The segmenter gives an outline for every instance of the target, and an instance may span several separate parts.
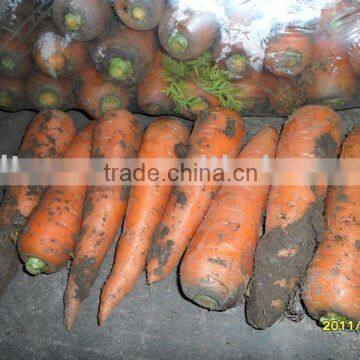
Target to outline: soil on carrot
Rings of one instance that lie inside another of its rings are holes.
[[[224,131],[223,131],[226,136],[230,138],[235,136],[236,132],[236,120],[231,118],[229,118],[228,120],[227,118],[227,123],[225,128]]]
[[[187,204],[187,198],[185,193],[178,187],[177,187],[173,190],[176,197],[176,201],[179,205],[183,206]]]
[[[187,154],[188,150],[187,145],[183,143],[176,143],[174,147],[174,151],[175,155],[179,158],[185,158]]]
[[[325,158],[331,156],[331,154],[335,154],[336,153],[337,145],[336,143],[330,134],[323,134],[317,138],[316,141],[316,147],[315,152],[317,157],[321,158]]]

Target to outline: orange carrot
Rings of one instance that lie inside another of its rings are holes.
[[[360,275],[358,263],[360,251],[360,242],[359,238],[360,230],[360,186],[335,186],[330,189],[326,205],[324,234],[316,253],[309,267],[303,288],[303,298],[308,311],[315,319],[319,319],[321,323],[327,320],[331,321],[354,320],[354,330],[360,318]],[[342,146],[341,159],[360,158],[360,128],[358,127],[347,137]]]
[[[42,195],[46,189],[45,187],[31,186],[12,186],[7,188],[0,209],[0,253],[1,263],[0,294],[4,293],[8,285],[17,272],[19,260],[15,250],[15,245],[28,217],[39,202]],[[18,156],[24,158],[38,158],[61,157],[77,132],[73,120],[67,115],[58,111],[47,111],[38,115],[30,124],[26,132]]]
[[[268,202],[265,234],[259,242],[256,250],[254,275],[251,283],[250,297],[247,301],[246,313],[248,322],[256,328],[263,329],[270,326],[284,315],[289,302],[295,294],[296,286],[304,274],[315,249],[316,240],[321,232],[322,222],[323,204],[326,191],[325,186],[290,186],[275,186],[271,189]],[[290,117],[283,130],[277,151],[277,158],[331,158],[337,155],[341,137],[341,118],[331,109],[324,106],[308,105],[299,109]]]
[[[257,244],[263,213],[265,209],[269,186],[258,186],[229,184],[222,186],[211,205],[202,223],[198,229],[187,250],[181,264],[180,273],[181,287],[186,297],[204,307],[213,310],[226,310],[236,305],[244,300],[244,294],[253,271],[255,249]],[[262,158],[266,155],[274,158],[278,139],[277,131],[273,128],[265,128],[253,137],[240,154],[239,159],[245,159]]]
[[[99,321],[102,325],[111,312],[132,289],[145,266],[147,254],[151,245],[152,235],[162,218],[171,190],[171,185],[159,185],[134,186],[131,191],[122,234],[118,246],[112,271],[102,290],[99,317]],[[149,159],[154,158],[176,158],[187,143],[189,136],[189,131],[181,121],[173,118],[160,117],[149,126],[144,135],[144,140],[139,154],[139,158]]]
[[[65,321],[67,329],[71,329],[78,313],[82,302],[86,299],[92,287],[102,263],[115,237],[124,217],[128,198],[129,186],[93,186],[88,189],[85,202],[81,232],[78,238],[75,250],[75,256],[71,266],[65,297]],[[93,157],[100,158],[119,158],[134,157],[138,152],[141,141],[141,132],[132,114],[125,110],[108,111],[99,121],[95,128],[92,152]]]
[[[153,235],[153,242],[147,264],[147,274],[149,283],[160,281],[169,275],[178,264],[189,242],[200,224],[210,205],[220,185],[216,184],[209,184],[205,181],[200,185],[178,185],[173,189],[162,220]],[[238,114],[231,110],[223,108],[212,108],[201,113],[196,123],[190,139],[187,157],[192,158],[197,158],[203,155],[221,157],[225,155],[233,157],[238,153],[244,133],[244,127],[242,119]]]
[[[39,204],[29,218],[27,224],[24,228],[18,244],[18,251],[27,271],[33,275],[37,275],[41,273],[52,273],[58,271],[64,267],[69,259],[74,250],[76,233],[81,229],[81,217],[85,199],[86,185],[80,185],[78,186],[53,186],[49,188],[42,198]],[[79,133],[70,145],[65,153],[64,158],[90,158],[94,124],[89,124],[83,131]]]

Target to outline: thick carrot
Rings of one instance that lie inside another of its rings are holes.
[[[312,55],[312,48],[313,46],[311,41],[307,34],[298,30],[286,29],[284,33],[279,33],[274,37],[270,38],[269,42],[266,48],[265,55],[265,65],[268,70],[278,76],[283,77],[292,77],[300,75],[310,63]]]
[[[145,266],[147,254],[151,245],[152,235],[162,218],[171,190],[171,185],[152,185],[134,186],[131,191],[123,229],[123,234],[120,238],[112,271],[102,290],[99,317],[99,323],[103,324],[112,311],[131,290]],[[181,121],[173,118],[161,117],[156,120],[149,126],[144,135],[144,140],[139,154],[139,158],[149,159],[154,158],[165,158],[176,159],[181,153],[189,138],[189,131]],[[177,161],[174,160],[174,167]]]
[[[321,322],[325,320],[341,321],[345,318],[355,321],[360,321],[360,275],[358,263],[360,251],[360,242],[359,238],[360,230],[360,186],[334,186],[330,190],[327,198],[325,216],[325,224],[323,238],[309,267],[303,288],[303,299],[310,315]],[[360,158],[360,128],[358,127],[346,138],[342,146],[341,159]]]
[[[19,240],[18,247],[19,254],[25,265],[26,270],[33,275],[37,275],[41,273],[52,273],[58,271],[64,267],[69,259],[74,250],[75,242],[75,236],[81,228],[81,217],[85,199],[86,185],[80,185],[78,186],[53,186],[49,188],[42,198],[39,204],[29,218],[26,227],[24,227],[22,235]],[[83,131],[79,133],[70,145],[65,153],[64,158],[90,158],[91,153],[92,139],[94,124],[89,124]]]
[[[0,109],[8,111],[18,111],[25,108],[27,105],[26,87],[24,79],[16,78],[9,78],[4,76],[0,76]]]
[[[91,116],[93,119],[97,119],[104,115],[106,111],[120,109],[129,107],[130,99],[127,89],[126,89],[121,85],[103,79],[94,67],[88,66],[81,71],[80,76],[80,85],[77,91],[78,99],[78,103],[81,109]]]
[[[314,252],[316,240],[321,233],[322,223],[323,204],[326,191],[326,187],[322,186],[275,186],[271,189],[268,202],[265,234],[259,242],[256,250],[254,275],[252,279],[250,297],[247,301],[246,313],[248,322],[256,328],[263,329],[270,326],[284,315],[288,304],[295,293],[296,286],[303,276]],[[308,105],[299,109],[290,117],[283,130],[277,151],[277,158],[331,158],[337,155],[341,137],[341,118],[331,109],[324,106]]]
[[[75,252],[75,256],[71,266],[65,297],[65,321],[67,329],[71,329],[78,313],[82,302],[88,297],[99,270],[122,222],[127,204],[129,186],[93,186],[88,189],[83,214],[82,229],[78,237]],[[133,115],[126,110],[108,111],[99,121],[95,128],[92,152],[94,158],[119,158],[134,157],[139,149],[142,135]]]
[[[244,300],[244,294],[253,271],[255,250],[258,240],[263,213],[265,209],[269,186],[258,186],[230,184],[223,186],[216,195],[202,223],[198,229],[187,250],[181,264],[180,273],[181,287],[186,297],[204,307],[213,310],[226,310],[236,305]],[[273,128],[265,128],[253,137],[240,154],[239,159],[245,159],[262,158],[266,155],[274,157],[278,140],[277,131]]]
[[[162,220],[153,235],[153,242],[147,264],[147,274],[149,283],[160,281],[169,275],[179,262],[189,242],[200,224],[210,205],[220,185],[207,183],[205,179],[202,185],[178,185],[173,189]],[[241,117],[233,111],[225,108],[213,108],[201,113],[196,123],[189,142],[188,158],[198,158],[204,155],[221,157],[225,155],[233,157],[238,153],[244,134],[244,125]]]
[[[7,286],[15,275],[17,271],[19,261],[15,249],[15,245],[28,217],[39,202],[42,195],[46,189],[45,187],[29,186],[13,186],[7,188],[0,209],[0,258],[5,260],[0,262],[1,267],[0,294],[4,293]],[[30,124],[25,134],[18,156],[25,158],[38,158],[61,157],[77,132],[73,120],[67,115],[58,111],[45,111],[37,116]]]

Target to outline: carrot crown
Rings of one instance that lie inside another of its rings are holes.
[[[348,324],[350,320],[346,317],[334,312],[330,312],[320,317],[319,322],[319,323],[322,327],[326,322],[343,322],[346,324]]]
[[[216,310],[219,306],[219,304],[217,300],[209,296],[205,295],[196,295],[194,299],[194,301],[203,307],[212,310]]]
[[[248,60],[246,56],[241,54],[234,54],[230,56],[225,60],[226,67],[230,72],[231,73],[237,75],[241,75],[247,70],[248,64]]]
[[[295,69],[301,64],[302,60],[302,55],[300,52],[296,51],[289,51],[291,50],[279,53],[274,53],[273,55],[275,58],[275,67],[279,70],[284,72],[288,72],[293,70]]]
[[[42,108],[56,108],[59,102],[59,99],[58,94],[52,91],[46,91],[41,94],[40,95],[38,101],[39,99],[39,104],[40,104]]]
[[[125,80],[134,74],[134,68],[132,62],[128,60],[124,59],[120,57],[115,57],[110,60],[108,71],[110,76],[114,79],[117,80]]]
[[[189,46],[189,43],[187,38],[184,34],[180,33],[177,29],[169,36],[168,41],[168,45],[171,50],[175,53],[181,53],[186,52]]]
[[[161,113],[162,111],[161,107],[160,105],[155,103],[151,103],[146,106],[146,112],[151,115],[157,115]]]
[[[133,19],[137,21],[142,22],[146,21],[149,16],[149,14],[148,9],[143,6],[139,4],[133,6],[128,9],[128,13]]]
[[[11,71],[12,70],[15,68],[15,62],[11,56],[9,56],[5,55],[1,60],[1,64],[4,69],[7,70]]]
[[[103,114],[107,112],[107,111],[114,110],[122,108],[122,104],[120,98],[114,95],[109,95],[111,96],[107,96],[101,100],[101,110]]]
[[[82,16],[76,13],[70,12],[64,16],[64,22],[66,27],[71,31],[78,31],[81,27],[83,23]]]
[[[346,104],[346,100],[343,98],[328,98],[323,100],[323,104],[324,104],[333,108],[338,108],[344,106]]]
[[[25,267],[28,273],[29,273],[32,275],[38,275],[44,272],[46,265],[43,261],[36,258],[29,257],[25,264]]]
[[[0,91],[0,107],[6,108],[11,106],[13,103],[13,99],[11,95],[6,91]]]

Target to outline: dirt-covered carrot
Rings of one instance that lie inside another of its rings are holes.
[[[267,99],[275,111],[277,112],[282,116],[287,116],[289,115],[305,103],[305,98],[303,93],[303,89],[300,83],[294,79],[290,79],[278,78],[270,74],[266,73],[263,77],[263,88],[266,94]]]
[[[360,231],[360,186],[333,186],[330,190],[327,198],[325,216],[325,226],[322,240],[309,267],[303,288],[303,299],[309,314],[321,322],[328,320],[340,321],[347,320],[360,321],[360,276],[358,264],[360,249],[359,235]],[[341,159],[360,158],[360,128],[358,127],[346,138],[342,146]]]
[[[5,76],[17,78],[26,76],[30,72],[32,68],[31,57],[31,51],[28,46],[27,42],[21,39],[15,35],[11,33],[7,33],[0,36],[0,72]]]
[[[198,229],[187,250],[181,264],[180,273],[181,287],[186,297],[204,307],[213,310],[225,310],[236,305],[244,300],[244,294],[253,271],[255,250],[258,240],[263,213],[265,209],[269,186],[258,186],[229,184],[222,187],[216,195],[202,223]],[[241,152],[239,159],[245,159],[262,158],[266,155],[270,157],[274,157],[278,140],[277,130],[270,128],[265,128],[255,135]]]
[[[48,189],[29,218],[18,243],[18,251],[27,272],[33,275],[37,275],[43,273],[53,273],[62,269],[70,258],[74,251],[75,241],[75,236],[81,228],[81,220],[83,208],[85,200],[86,185],[79,185],[77,186],[53,186]],[[64,154],[64,158],[90,158],[91,154],[92,140],[94,124],[89,124],[86,128],[77,135]]]
[[[112,311],[131,290],[135,284],[146,263],[147,254],[152,242],[152,235],[162,218],[171,190],[171,185],[159,185],[151,184],[142,186],[134,186],[131,191],[122,234],[118,246],[112,271],[102,290],[99,317],[99,323],[103,324]],[[147,128],[138,158],[163,158],[174,159],[174,166],[176,166],[176,157],[181,156],[189,137],[189,131],[181,121],[173,118],[161,117],[156,120]]]
[[[60,77],[76,75],[78,71],[80,71],[86,61],[87,55],[87,50],[85,44],[79,41],[70,39],[69,37],[61,36],[55,32],[51,26],[41,31],[35,43],[34,50],[34,56],[35,62],[38,67],[44,74],[53,78],[60,78]]]
[[[352,99],[359,87],[359,83],[352,68],[347,54],[345,48],[341,42],[333,38],[325,37],[317,37],[314,44],[313,59],[309,69],[303,73],[302,79],[304,83],[305,94],[310,102],[321,103],[336,108],[341,108]]]
[[[62,79],[53,79],[41,73],[31,73],[26,79],[26,90],[28,98],[33,107],[37,110],[53,109],[66,110],[70,109],[73,105],[74,82],[70,79],[66,78]]]
[[[12,186],[7,188],[0,209],[0,287],[0,295],[5,291],[7,286],[15,275],[17,271],[19,262],[15,246],[28,217],[39,202],[42,195],[46,189],[45,187],[31,186]],[[39,114],[30,124],[26,132],[21,146],[18,155],[23,158],[43,158],[62,157],[76,133],[75,125],[72,119],[67,115],[58,111],[51,111],[49,110]]]
[[[270,38],[265,51],[265,65],[268,70],[278,76],[283,77],[292,77],[300,75],[310,63],[312,55],[312,43],[308,35],[302,31],[288,28],[284,32],[276,34],[274,37]]]
[[[207,211],[220,185],[216,184],[209,184],[205,178],[203,184],[199,185],[183,184],[178,185],[173,189],[162,220],[153,235],[153,243],[148,257],[147,266],[148,283],[151,283],[162,280],[170,274],[178,264],[187,246]],[[196,123],[190,139],[187,158],[197,158],[203,155],[221,157],[225,155],[232,157],[236,156],[240,148],[244,132],[244,127],[242,119],[236,112],[223,108],[212,108],[201,113]]]
[[[108,35],[98,40],[91,49],[90,52],[98,70],[107,78],[111,80],[115,80],[129,84],[133,84],[138,82],[146,72],[153,59],[155,52],[155,40],[153,31],[138,31],[130,29],[125,29],[117,24]]]
[[[84,209],[82,225],[82,229],[79,234],[75,250],[75,256],[71,266],[65,297],[65,321],[67,329],[71,329],[78,313],[82,302],[88,297],[99,270],[122,222],[127,205],[129,186],[93,186],[88,189]],[[92,152],[93,157],[100,158],[118,158],[135,157],[139,149],[142,135],[133,115],[125,110],[108,111],[98,122],[95,129]]]
[[[121,85],[115,84],[114,82],[108,81],[103,79],[94,67],[88,66],[81,71],[80,75],[79,88],[77,89],[78,101],[79,107],[93,118],[97,119],[104,115],[108,110],[115,110],[128,107],[130,99],[127,90]]]
[[[247,301],[246,312],[248,322],[256,328],[263,329],[270,326],[283,316],[290,301],[295,294],[297,285],[304,275],[315,249],[316,241],[321,234],[323,222],[323,206],[326,190],[325,186],[285,186],[273,186],[270,192],[266,214],[265,234],[259,242],[256,250],[254,275],[251,283],[250,296]],[[319,105],[308,105],[297,110],[290,118],[283,129],[277,151],[277,158],[329,158],[336,157],[340,143],[342,130],[341,120],[337,113],[328,107]]]
[[[158,31],[161,44],[168,54],[180,60],[188,60],[193,59],[201,55],[212,46],[218,34],[218,27],[214,14],[205,11],[200,12],[189,9],[176,9],[169,7],[165,13],[159,25]]]
[[[137,99],[141,110],[150,115],[163,115],[172,113],[172,110],[174,106],[170,98],[164,91],[169,85],[169,83],[166,79],[164,70],[162,63],[163,52],[158,51],[155,56],[153,62],[148,71],[138,84],[137,89]]]
[[[27,105],[26,87],[24,79],[13,78],[9,78],[4,76],[0,76],[0,109],[7,111],[18,111],[27,107],[28,103]]]
[[[60,33],[64,35],[69,35],[74,39],[84,41],[88,41],[96,39],[105,33],[110,21],[112,11],[110,1],[106,0],[55,0],[52,5],[53,17],[53,21]]]
[[[130,28],[137,30],[150,30],[155,28],[159,23],[164,13],[165,9],[165,0],[114,0],[114,6],[115,10],[122,22]]]

